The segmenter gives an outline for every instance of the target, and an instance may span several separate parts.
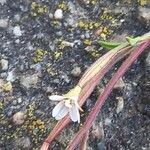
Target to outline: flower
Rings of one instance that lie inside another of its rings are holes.
[[[80,122],[80,115],[79,110],[83,111],[81,107],[79,106],[78,101],[79,95],[81,91],[81,88],[78,86],[75,87],[75,88],[71,90],[66,94],[62,96],[58,95],[55,95],[49,96],[49,99],[53,101],[60,101],[54,108],[52,112],[52,116],[55,117],[56,120],[60,120],[61,119],[67,115],[69,112],[69,115],[71,119],[73,122],[77,122],[77,120],[79,124]]]

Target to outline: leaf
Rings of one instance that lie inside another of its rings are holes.
[[[102,41],[98,41],[98,42],[103,48],[112,49],[117,47],[118,46],[122,44],[123,43],[116,42],[112,42]]]
[[[140,37],[133,38],[131,37],[126,37],[127,42],[128,41],[131,46],[137,45],[136,44],[140,39]]]

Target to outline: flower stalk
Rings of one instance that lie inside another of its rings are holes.
[[[83,126],[74,137],[66,149],[69,150],[74,150],[75,148],[79,143],[84,134],[88,131],[89,131],[90,127],[92,126],[92,122],[96,119],[96,117],[98,114],[105,101],[111,92],[115,84],[116,84],[120,77],[122,77],[127,70],[131,65],[138,57],[150,44],[150,40],[148,40],[143,43],[136,49],[132,52],[130,56],[128,57],[117,71],[115,74],[106,86],[104,90],[100,96],[99,97],[95,105],[91,111],[86,119],[86,120]]]
[[[87,70],[80,80],[75,88],[76,89],[77,86],[78,88],[79,86],[80,90],[76,92],[73,91],[77,91],[73,89],[71,91],[64,95],[62,100],[63,102],[67,100],[67,103],[65,104],[64,102],[64,106],[67,106],[68,103],[70,105],[68,105],[69,107],[72,103],[72,97],[76,96],[76,105],[78,109],[79,110],[86,100],[90,95],[94,89],[95,87],[109,70],[111,69],[113,65],[123,58],[129,54],[137,47],[142,43],[145,43],[146,38],[150,38],[150,33],[147,34],[142,36],[131,45],[130,42],[126,42],[122,44],[111,50],[101,57],[88,69]],[[68,125],[72,118],[70,120],[71,115],[67,115],[69,111],[67,109],[67,114],[62,117],[61,115],[61,120],[59,121],[58,122],[47,138],[43,144],[41,148],[41,150],[47,150],[49,146],[49,145],[60,133],[64,128]],[[79,122],[79,119],[74,120]],[[56,104],[55,108],[57,106]],[[56,114],[55,118],[57,116]],[[59,120],[59,119],[60,118],[56,119]]]

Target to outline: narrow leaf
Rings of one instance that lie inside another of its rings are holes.
[[[123,43],[114,42],[100,41],[97,42],[104,48],[109,49],[117,48],[116,47],[118,46],[122,44]]]

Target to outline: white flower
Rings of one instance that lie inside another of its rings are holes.
[[[56,120],[60,120],[61,119],[67,115],[69,112],[69,115],[71,119],[73,122],[77,122],[77,120],[79,124],[80,122],[80,115],[79,110],[83,111],[81,110],[83,109],[79,106],[78,101],[78,94],[80,93],[81,89],[78,87],[76,87],[73,89],[65,95],[63,96],[55,95],[49,96],[49,99],[55,101],[60,101],[54,108],[52,112],[52,116],[55,117]]]

